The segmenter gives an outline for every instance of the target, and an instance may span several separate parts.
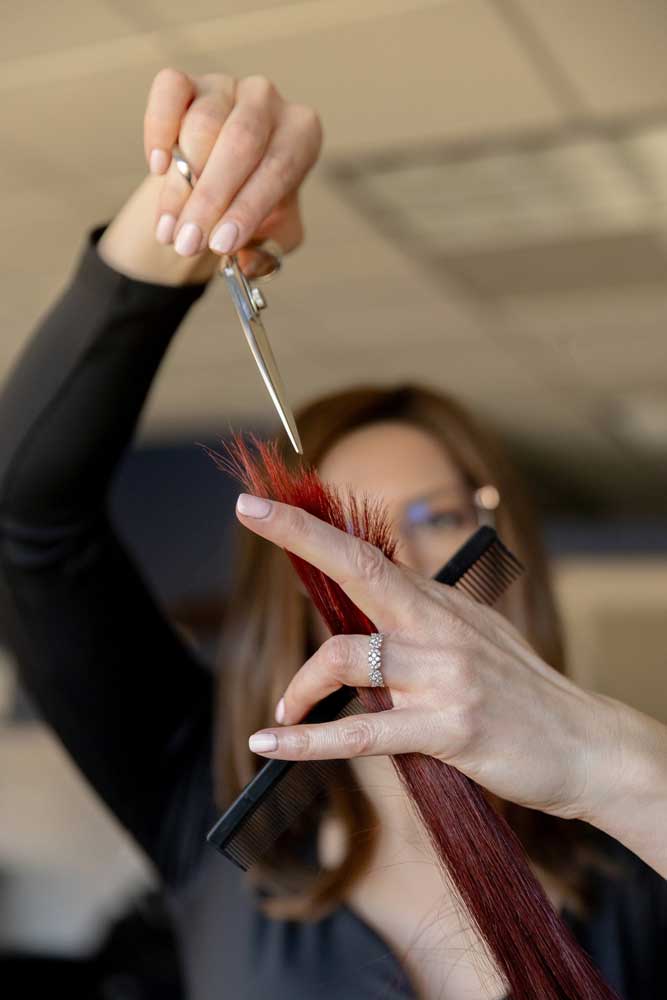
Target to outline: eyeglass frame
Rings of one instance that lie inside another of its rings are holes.
[[[496,514],[501,502],[500,492],[493,484],[489,483],[470,489],[470,496],[476,517],[476,528],[486,525],[496,527]],[[417,499],[407,506],[406,510],[421,501]],[[405,514],[401,519],[401,526],[404,527],[407,518]],[[415,525],[415,521],[408,526],[408,534]]]

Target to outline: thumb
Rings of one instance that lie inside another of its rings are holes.
[[[241,268],[247,277],[258,277],[266,270],[271,270],[272,263],[255,245],[270,240],[276,242],[284,254],[289,253],[302,244],[304,236],[304,231],[297,194],[295,193],[275,208],[261,224],[254,235],[251,244],[237,253]]]

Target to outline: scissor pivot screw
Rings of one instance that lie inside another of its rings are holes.
[[[251,287],[251,295],[253,303],[258,310],[261,310],[267,307],[267,303],[260,289],[256,287]]]

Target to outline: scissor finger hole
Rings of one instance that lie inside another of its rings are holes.
[[[256,245],[251,244],[238,251],[237,256],[241,270],[247,279],[266,281],[275,277],[281,269],[282,263],[282,250],[275,241],[265,241]]]

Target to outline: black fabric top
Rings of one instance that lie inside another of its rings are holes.
[[[207,285],[171,287],[130,279],[106,265],[95,249],[105,225],[90,230],[69,283],[39,324],[5,386],[0,401],[0,613],[13,645],[25,685],[89,782],[145,851],[161,874],[172,905],[192,1000],[248,1000],[271,995],[271,1000],[416,997],[398,960],[384,940],[348,906],[315,923],[277,922],[262,916],[241,872],[205,844],[205,834],[215,818],[211,777],[212,677],[165,618],[108,519],[107,506],[110,481],[134,428],[156,372],[178,326]],[[585,924],[566,918],[611,985],[627,1000],[663,1000],[667,995],[667,893],[664,880],[613,841],[608,848],[625,867],[623,876],[599,876],[597,907]]]

